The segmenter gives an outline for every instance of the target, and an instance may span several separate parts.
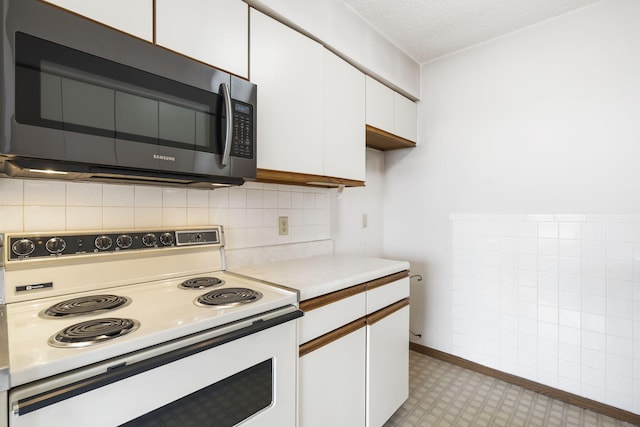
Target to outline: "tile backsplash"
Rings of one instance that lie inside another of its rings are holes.
[[[453,346],[455,354],[488,366],[636,413],[640,413],[640,216],[606,215],[464,215],[452,215],[453,279]]]
[[[211,190],[147,186],[0,178],[0,232],[21,231],[28,232],[78,230],[97,230],[164,227],[201,226],[212,224],[221,224],[225,226],[228,249],[247,248],[331,239],[331,190],[325,189],[249,182],[240,187],[222,188]],[[278,233],[278,219],[281,215],[289,218],[289,234],[282,237]]]

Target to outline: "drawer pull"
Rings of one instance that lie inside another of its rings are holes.
[[[399,301],[386,307],[379,310],[371,314],[366,317],[367,325],[372,325],[381,320],[387,317],[409,305],[409,297]]]
[[[299,358],[309,353],[327,345],[367,325],[366,317],[362,317],[354,321],[341,327],[303,344],[299,348]]]

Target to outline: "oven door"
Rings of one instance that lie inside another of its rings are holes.
[[[182,426],[189,425],[208,426],[296,426],[296,412],[297,329],[294,320],[303,314],[294,307],[289,307],[275,312],[161,346],[112,360],[76,373],[67,374],[16,388],[10,392],[9,400],[11,407],[9,425],[14,427],[52,425],[77,426]]]

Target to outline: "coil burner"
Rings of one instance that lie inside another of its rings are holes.
[[[140,324],[137,320],[120,318],[100,318],[78,323],[65,328],[49,338],[48,343],[54,347],[71,347],[75,348],[84,347],[108,341],[125,335],[134,331],[139,328]]]
[[[224,288],[209,292],[200,296],[195,300],[195,304],[201,306],[207,306],[230,307],[254,302],[262,298],[262,293],[248,288]]]
[[[63,301],[52,306],[44,310],[40,313],[40,317],[45,318],[67,318],[84,315],[92,315],[124,307],[131,303],[131,299],[126,297],[108,294],[98,295],[85,296]]]
[[[196,277],[198,278],[189,279],[182,282],[178,287],[184,289],[202,289],[214,287],[223,285],[226,282],[216,277]]]

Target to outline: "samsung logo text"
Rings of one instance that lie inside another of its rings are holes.
[[[170,161],[175,162],[176,160],[176,158],[172,156],[168,156],[155,154],[154,153],[153,158],[159,160]]]

